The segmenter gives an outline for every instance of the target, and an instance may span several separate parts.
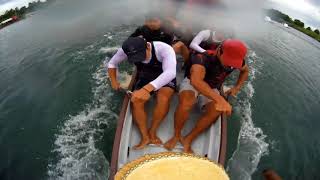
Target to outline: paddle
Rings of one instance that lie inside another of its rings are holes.
[[[132,91],[125,89],[121,87],[119,89],[120,92],[124,92],[125,93],[130,97],[131,97]]]

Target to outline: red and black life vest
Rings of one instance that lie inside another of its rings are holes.
[[[190,60],[190,64],[187,66],[185,74],[186,78],[187,77],[190,79],[191,72],[190,74],[191,67],[192,65],[197,64],[204,66],[206,71],[204,81],[209,84],[210,87],[220,89],[221,85],[222,85],[226,78],[234,69],[227,69],[222,65],[217,56],[208,56],[201,54],[193,54]]]

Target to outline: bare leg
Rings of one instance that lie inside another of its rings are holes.
[[[263,175],[265,180],[282,180],[282,179],[274,170],[270,169],[267,169],[263,171]]]
[[[132,148],[137,150],[139,149],[143,149],[145,145],[147,145],[150,141],[150,140],[147,129],[147,115],[144,108],[145,102],[141,101],[133,103],[132,102],[133,111],[132,109],[133,117],[134,121],[138,127],[139,130],[141,134],[141,142],[137,145],[136,145]]]
[[[153,114],[152,123],[151,127],[149,131],[150,141],[150,143],[160,145],[158,144],[162,144],[162,141],[157,137],[156,132],[156,131],[160,124],[168,113],[170,104],[170,100],[173,94],[174,94],[174,90],[172,88],[166,87],[162,87],[157,93],[157,103],[154,109]]]
[[[185,63],[188,62],[190,53],[188,47],[182,42],[180,41],[176,43],[172,46],[174,50],[177,53],[175,54],[180,54],[183,58]]]
[[[206,105],[206,111],[200,118],[194,128],[182,141],[182,143],[184,147],[184,152],[191,153],[192,153],[191,144],[194,139],[201,133],[206,129],[213,123],[214,123],[221,114],[221,112],[216,111],[214,107],[215,106],[214,102],[211,102]]]
[[[186,91],[182,91],[179,95],[179,104],[176,110],[175,115],[174,129],[175,129],[174,135],[169,141],[165,143],[164,147],[168,149],[169,150],[173,149],[177,142],[180,141],[181,137],[181,131],[185,123],[189,116],[189,112],[190,112],[196,100],[195,93],[192,91],[188,91],[190,90]]]

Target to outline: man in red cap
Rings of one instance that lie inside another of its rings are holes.
[[[232,108],[230,104],[220,95],[218,90],[228,75],[236,69],[240,70],[239,77],[235,86],[225,93],[229,95],[236,96],[242,86],[248,77],[249,69],[244,60],[247,52],[247,47],[239,40],[233,39],[229,39],[222,42],[220,46],[217,49],[216,54],[207,55],[199,54],[194,55],[190,60],[191,62],[189,66],[186,70],[185,79],[180,83],[179,98],[179,104],[175,113],[175,131],[174,135],[165,145],[166,148],[170,150],[174,148],[177,142],[181,142],[184,147],[184,152],[192,152],[191,145],[192,141],[202,132],[209,127],[210,127],[223,112],[230,116]],[[181,131],[185,123],[194,104],[196,103],[197,99],[200,106],[204,111],[203,115],[198,120],[193,130],[186,136],[182,139]]]

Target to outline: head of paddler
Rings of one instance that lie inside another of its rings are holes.
[[[122,48],[124,52],[127,56],[130,63],[136,63],[148,60],[150,60],[152,55],[152,47],[151,43],[148,43],[144,38],[138,37],[130,37],[122,43]]]
[[[234,33],[232,29],[233,28],[215,28],[214,32],[215,32],[214,36],[212,36],[213,43],[214,42],[221,42],[227,39],[232,39],[234,37]]]
[[[215,31],[215,36],[211,37],[213,38],[213,41],[217,41],[220,42],[226,39],[226,37],[224,33],[225,32],[223,32],[219,30]]]
[[[234,68],[239,69],[242,67],[244,59],[246,55],[247,51],[246,45],[241,41],[237,39],[228,39],[224,41],[219,45],[219,46],[216,53],[219,60],[223,66],[226,70],[230,70]]]
[[[147,26],[150,30],[155,31],[160,30],[161,26],[161,20],[159,16],[155,15],[151,14],[153,15],[148,15],[145,20],[145,26]]]

